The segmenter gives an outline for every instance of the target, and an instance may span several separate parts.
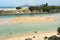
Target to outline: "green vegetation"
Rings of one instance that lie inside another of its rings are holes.
[[[16,9],[21,9],[21,7],[16,7]]]
[[[33,10],[41,10],[39,7],[35,6],[30,6],[29,9],[32,13]]]
[[[48,6],[48,3],[44,4],[40,6],[30,6],[29,9],[32,13],[33,10],[40,10],[38,11],[43,10],[43,12],[60,12],[60,6]]]
[[[60,28],[59,26],[57,30],[58,34],[60,34]]]

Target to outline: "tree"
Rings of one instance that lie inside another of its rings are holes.
[[[30,6],[29,9],[32,13],[33,10],[41,10],[39,6]]]
[[[47,7],[41,7],[41,8],[45,13],[46,11],[49,12],[51,10],[50,7],[46,6]]]
[[[29,9],[31,12],[35,9],[34,8],[33,6],[30,6]]]
[[[45,6],[48,6],[48,3],[46,3]]]
[[[45,7],[48,6],[48,3],[44,4],[42,4],[41,7]]]
[[[16,7],[16,9],[21,9],[21,7]]]

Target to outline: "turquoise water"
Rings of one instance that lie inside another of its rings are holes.
[[[18,15],[12,16],[14,15],[10,16],[0,16],[0,20],[3,19],[6,19],[19,17],[27,17],[32,16],[36,17],[34,16],[47,17],[53,17],[57,20],[56,21],[50,22],[41,22],[29,23],[21,23],[23,24],[18,23],[5,25],[0,25],[0,35],[9,35],[10,32],[14,34],[12,35],[17,34],[24,34],[25,33],[37,31],[42,32],[52,31],[56,31],[57,29],[60,25],[60,13],[56,13],[54,14],[39,14],[35,15],[37,14],[33,15],[24,15],[16,16]],[[3,20],[3,21],[4,21],[5,20]]]

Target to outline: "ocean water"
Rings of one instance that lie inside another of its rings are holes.
[[[15,10],[17,8],[13,7],[0,7],[0,10]]]
[[[0,16],[0,20],[2,20],[2,22],[6,19],[14,18],[19,17],[28,17],[32,16],[37,17],[35,16],[46,17],[52,17],[56,19],[56,21],[50,22],[40,22],[28,23],[24,23],[20,24],[20,23],[9,24],[5,25],[0,25],[0,36],[3,35],[4,36],[5,35],[9,35],[9,33],[12,33],[14,35],[27,33],[34,32],[35,31],[42,32],[55,31],[56,31],[59,26],[60,28],[60,13],[56,13],[52,14],[40,14],[28,15],[19,15],[21,16],[17,15],[13,16],[14,15],[10,16]],[[1,24],[1,21],[0,23]]]

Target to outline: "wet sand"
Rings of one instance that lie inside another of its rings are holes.
[[[19,36],[19,34],[15,36],[12,36],[4,38],[4,40],[25,40],[27,38],[32,38],[32,40],[44,40],[45,35],[46,36],[49,37],[58,33],[56,32],[52,31],[54,32],[50,31],[52,32],[43,32],[33,33],[21,34],[23,35],[20,34]],[[35,38],[32,37],[35,36]]]

